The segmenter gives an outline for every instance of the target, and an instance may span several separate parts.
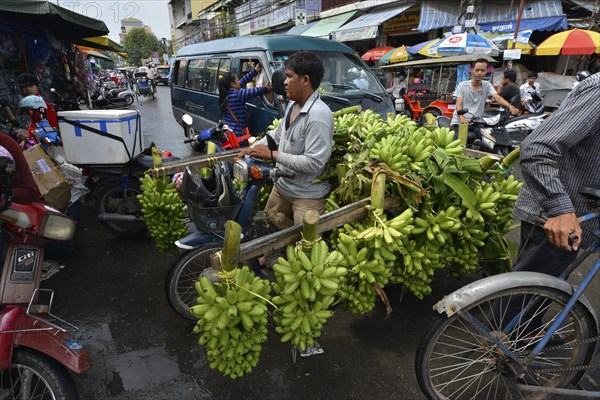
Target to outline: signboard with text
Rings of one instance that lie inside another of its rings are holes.
[[[410,8],[399,15],[384,22],[383,25],[383,34],[388,35],[403,32],[411,31],[417,28],[419,24],[420,20],[420,6],[416,6]]]

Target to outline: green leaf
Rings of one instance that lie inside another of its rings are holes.
[[[454,175],[443,174],[444,183],[456,192],[461,198],[465,204],[471,212],[475,218],[479,218],[480,214],[477,208],[477,200],[475,194],[464,182]]]

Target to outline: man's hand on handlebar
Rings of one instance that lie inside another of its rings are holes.
[[[569,213],[550,218],[545,223],[544,228],[548,240],[555,246],[567,251],[576,251],[579,247],[581,243],[582,229],[576,216],[574,213]],[[569,238],[572,233],[577,238],[571,242]]]
[[[238,157],[242,158],[246,155],[257,158],[267,160],[277,160],[278,151],[271,152],[267,146],[263,144],[258,144],[250,148],[243,148],[240,152]]]

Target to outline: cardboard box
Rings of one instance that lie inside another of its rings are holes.
[[[40,192],[48,204],[57,209],[64,209],[69,205],[71,197],[71,186],[66,180],[64,176],[58,169],[50,158],[43,149],[40,144],[38,144],[28,149],[24,150],[24,155]]]

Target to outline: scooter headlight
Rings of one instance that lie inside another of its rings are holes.
[[[75,220],[62,214],[50,212],[48,212],[44,215],[39,232],[40,236],[49,239],[66,241],[72,238],[75,232],[75,227],[76,225]]]
[[[238,160],[234,165],[234,169],[233,172],[234,178],[244,183],[248,182],[249,176],[249,169],[247,164],[242,160]]]

